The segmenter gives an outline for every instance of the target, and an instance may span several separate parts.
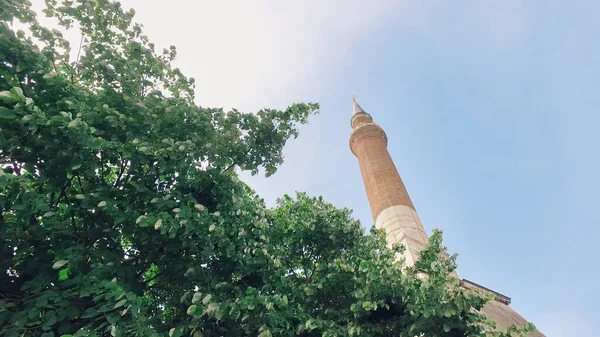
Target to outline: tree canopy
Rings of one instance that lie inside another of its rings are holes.
[[[404,269],[394,258],[402,247],[387,248],[383,233],[373,230],[366,234],[347,209],[339,209],[322,200],[299,193],[295,197],[285,196],[271,209],[238,177],[236,169],[273,174],[282,162],[282,147],[319,107],[313,103],[296,103],[284,110],[268,109],[247,113],[198,106],[194,101],[194,80],[171,65],[177,54],[174,46],[159,52],[133,20],[134,13],[109,0],[48,1],[44,14],[59,22],[53,30],[39,24],[28,0],[2,0],[0,11],[0,243],[0,336],[307,336],[517,336],[532,326],[491,333],[494,324],[476,311],[489,299],[481,293],[460,289],[458,280],[447,275],[456,268],[454,256],[442,259],[441,233],[435,232],[416,266]],[[69,29],[81,31],[81,44],[72,49],[62,34]]]

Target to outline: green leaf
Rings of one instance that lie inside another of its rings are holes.
[[[186,303],[191,293],[192,292],[186,291],[180,298],[179,302],[182,303]]]
[[[450,324],[446,323],[443,326],[443,330],[446,332],[450,332],[450,331],[452,328]]]
[[[75,337],[85,337],[90,335],[90,330],[80,329],[72,336]]]
[[[69,261],[67,260],[58,260],[53,264],[52,268],[56,270],[57,269],[59,269],[66,265]]]
[[[50,326],[54,325],[57,321],[57,317],[55,312],[51,312],[51,314],[50,314],[46,317],[46,321],[44,323],[45,326]]]
[[[221,305],[218,303],[213,302],[207,305],[209,306],[206,309],[206,310],[209,314],[216,315],[216,314],[219,309]]]
[[[266,328],[262,328],[259,331],[258,337],[272,337],[270,330],[265,327]]]
[[[202,300],[202,304],[206,305],[211,301],[212,297],[212,295],[211,294],[207,294]]]
[[[0,94],[0,101],[7,102],[5,103],[10,103],[16,101],[11,92],[9,91],[1,91]]]
[[[20,87],[12,87],[10,91],[12,94],[12,96],[20,100],[25,100],[25,97],[23,91]]]
[[[130,305],[122,311],[120,315],[123,316],[126,314],[131,307],[131,305]]]
[[[235,246],[233,245],[228,245],[226,249],[226,255],[229,257],[231,257],[235,255]]]
[[[74,129],[79,128],[82,124],[82,123],[81,119],[77,118],[73,119],[75,120],[70,121],[67,125],[68,128],[72,128]]]
[[[190,305],[188,308],[186,314],[192,316],[196,312],[197,306],[195,305]]]
[[[109,324],[114,325],[117,323],[118,319],[119,316],[110,314],[112,315],[105,316]]]
[[[180,337],[184,334],[183,333],[180,329],[176,328],[171,328],[169,332],[169,337]]]
[[[202,297],[202,293],[198,292],[195,292],[193,295],[192,299],[192,303],[195,303],[199,301]]]
[[[312,320],[308,320],[305,324],[306,329],[309,331],[311,331],[317,328],[318,327],[316,323]]]
[[[5,120],[11,120],[16,118],[17,116],[12,110],[5,107],[0,107],[0,119]]]
[[[123,306],[127,301],[127,299],[123,299],[119,301],[114,305],[113,309],[114,308],[115,309]]]
[[[184,277],[190,277],[194,275],[195,273],[195,268],[191,267],[189,268],[188,268],[184,274]]]
[[[43,79],[49,79],[53,78],[58,74],[55,72],[51,72],[43,75]]]
[[[97,309],[95,308],[89,308],[84,311],[84,312],[81,316],[81,318],[89,318],[93,317],[97,315]]]
[[[65,269],[60,270],[58,274],[58,279],[62,281],[63,281],[69,278],[69,268],[65,268]]]

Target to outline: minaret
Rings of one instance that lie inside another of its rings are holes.
[[[350,148],[358,160],[373,218],[376,228],[385,230],[389,247],[395,243],[401,243],[406,249],[404,253],[404,266],[412,266],[418,258],[420,251],[427,245],[427,236],[412,202],[390,155],[387,150],[387,136],[381,127],[374,123],[372,117],[353,99],[353,115],[351,121],[352,131],[350,135]],[[467,280],[462,279],[461,286],[465,288],[473,288],[493,295],[494,299],[485,305],[482,312],[496,321],[498,329],[503,329],[513,325],[522,326],[528,322],[509,306],[511,299],[506,296]],[[527,335],[531,337],[545,337],[536,330]],[[458,274],[454,272],[450,275],[458,278]]]
[[[413,265],[418,256],[418,252],[424,248],[427,242],[427,236],[412,202],[390,155],[387,150],[387,137],[383,129],[373,122],[372,117],[353,99],[353,115],[351,120],[352,132],[350,136],[350,148],[358,160],[373,218],[376,228],[386,230],[388,246],[399,242],[407,248],[404,257],[406,266]]]

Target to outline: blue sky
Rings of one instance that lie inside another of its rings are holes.
[[[285,148],[286,161],[275,176],[268,179],[243,176],[270,205],[280,195],[298,190],[321,196],[338,206],[351,208],[366,228],[373,224],[358,166],[348,146],[352,94],[388,133],[389,149],[426,229],[442,228],[449,251],[459,253],[459,275],[513,298],[513,307],[549,337],[597,335],[600,328],[598,305],[600,285],[596,253],[600,221],[597,204],[600,187],[599,127],[600,29],[600,1],[356,1],[186,1],[182,0],[158,1],[126,0],[123,4],[135,7],[149,37],[160,46],[175,44],[180,52],[176,64],[197,82],[198,103],[205,106],[236,107],[250,112],[265,106],[281,108],[295,101],[321,102],[321,114],[301,129],[300,137]]]

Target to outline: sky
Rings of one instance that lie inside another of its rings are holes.
[[[321,0],[287,1],[125,0],[123,5],[135,8],[146,33],[158,47],[178,46],[177,67],[197,80],[197,104],[204,106],[231,108],[252,112],[264,107],[283,108],[294,102],[307,101],[321,103],[321,113],[300,129],[300,137],[285,146],[285,162],[271,178],[242,176],[271,206],[280,195],[302,191],[321,196],[337,206],[351,208],[366,229],[373,224],[357,161],[348,147],[353,96],[388,134],[389,149],[428,234],[434,228],[442,229],[449,252],[458,254],[458,275],[513,298],[511,306],[548,337],[595,336],[600,330],[598,303],[600,299],[599,264],[596,259],[600,222],[597,203],[600,186],[600,112],[600,55],[599,1],[493,1]]]

